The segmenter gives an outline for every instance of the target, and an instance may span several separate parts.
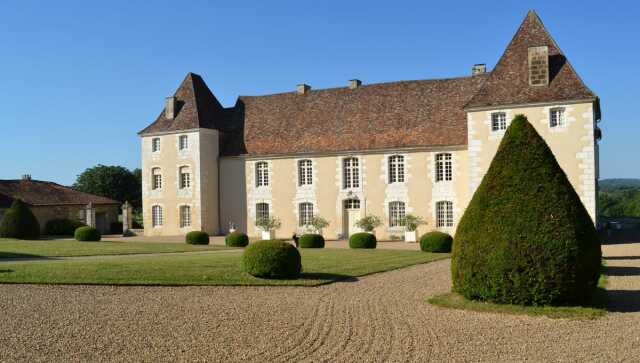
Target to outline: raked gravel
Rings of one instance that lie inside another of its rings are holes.
[[[445,260],[365,277],[357,281],[337,283],[320,287],[129,287],[91,286],[0,285],[0,361],[238,361],[275,362],[423,361],[512,362],[517,361],[640,362],[640,244],[604,246],[610,273],[608,289],[615,300],[614,311],[597,320],[585,321],[482,313],[452,310],[431,306],[425,302],[427,297],[450,291],[450,260]]]

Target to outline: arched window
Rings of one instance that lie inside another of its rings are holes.
[[[360,184],[359,181],[359,160],[354,157],[349,157],[344,159],[343,160],[343,189],[352,188],[358,188]]]
[[[298,160],[298,178],[299,186],[308,185],[312,185],[313,181],[312,165],[312,161],[308,159]]]
[[[179,181],[180,189],[190,188],[191,186],[191,176],[190,169],[188,166],[184,166],[179,168]]]
[[[436,182],[443,181],[452,181],[452,155],[449,153],[441,153],[436,155]]]
[[[159,168],[153,168],[152,171],[152,189],[161,189],[162,187],[162,178],[161,169]]]
[[[180,206],[180,228],[190,227],[191,225],[191,210],[190,206],[184,205],[186,206]]]
[[[404,162],[404,157],[401,155],[393,155],[388,158],[388,177],[389,183],[401,183],[405,181]]]
[[[163,210],[161,206],[156,205],[152,207],[152,226],[155,227],[159,227],[163,225]]]
[[[255,218],[257,222],[259,220],[268,219],[269,217],[269,204],[267,203],[257,203],[256,206],[256,214]]]
[[[405,211],[405,203],[400,201],[389,202],[389,227],[398,227],[404,225]]]
[[[269,185],[268,166],[267,162],[261,161],[262,162],[258,162],[255,164],[256,182],[256,187],[267,186]]]
[[[311,224],[311,220],[313,219],[313,204],[308,202],[304,202],[299,204],[299,226],[305,226]]]
[[[436,227],[453,227],[453,203],[450,201],[440,201],[436,203]]]

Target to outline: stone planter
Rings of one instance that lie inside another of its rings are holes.
[[[405,242],[417,242],[417,238],[416,235],[417,235],[416,231],[405,231],[404,234],[404,238]]]
[[[264,240],[270,240],[275,239],[275,231],[273,230],[269,231],[262,231],[261,234],[261,239]]]

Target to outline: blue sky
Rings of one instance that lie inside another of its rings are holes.
[[[237,96],[292,91],[297,83],[306,82],[317,88],[342,86],[353,77],[368,83],[468,75],[473,63],[485,63],[492,69],[529,8],[534,8],[587,85],[601,97],[603,113],[601,155],[601,177],[640,177],[639,142],[640,124],[637,100],[640,92],[640,33],[636,24],[640,7],[636,2],[568,1],[437,1],[219,1],[96,1],[5,1],[0,16],[2,47],[0,54],[0,179],[12,179],[29,172],[34,178],[72,184],[79,172],[98,163],[136,168],[140,163],[139,140],[136,133],[157,117],[166,96],[170,96],[188,71],[200,74],[225,107],[233,104]]]

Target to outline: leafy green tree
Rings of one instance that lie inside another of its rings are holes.
[[[99,165],[87,169],[79,175],[73,187],[77,190],[84,192],[98,195],[116,200],[121,202],[128,201],[135,207],[141,207],[141,176],[140,169],[136,169],[131,171],[121,166],[114,166]]]

